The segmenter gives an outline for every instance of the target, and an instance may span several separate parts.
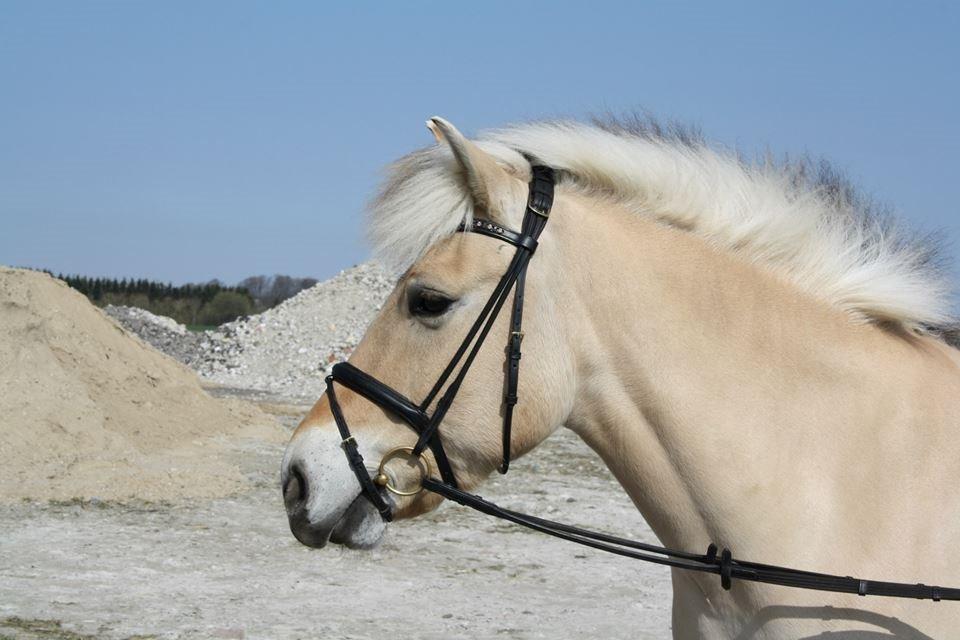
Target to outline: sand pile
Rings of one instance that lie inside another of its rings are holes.
[[[185,497],[213,497],[240,491],[246,483],[235,463],[231,447],[240,436],[279,440],[285,435],[274,419],[245,403],[215,399],[205,394],[193,372],[128,334],[76,292],[46,274],[0,267],[0,502],[26,498],[49,499],[83,498],[164,500]]]

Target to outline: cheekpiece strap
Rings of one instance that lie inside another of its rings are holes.
[[[527,208],[534,213],[544,218],[548,218],[553,205],[555,180],[555,172],[550,166],[534,165],[532,169],[532,175],[529,187],[528,203]]]

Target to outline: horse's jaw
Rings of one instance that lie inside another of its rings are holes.
[[[281,469],[281,483],[290,529],[297,540],[308,547],[322,548],[329,542],[357,549],[371,549],[382,540],[387,524],[370,502],[361,494],[359,485],[350,468],[339,445],[339,440],[322,429],[308,429],[293,439],[288,446]]]

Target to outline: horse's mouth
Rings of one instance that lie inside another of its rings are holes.
[[[315,548],[323,548],[330,542],[354,549],[372,549],[382,540],[387,525],[371,503],[362,494],[358,494],[332,527],[314,524],[310,522],[304,510],[289,518],[289,523],[291,531],[298,541],[307,546]]]

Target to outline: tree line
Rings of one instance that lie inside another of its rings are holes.
[[[280,274],[272,276],[261,275],[248,277],[239,283],[239,287],[246,290],[252,297],[258,309],[265,309],[273,307],[303,290],[311,287],[319,282],[313,278],[298,278]]]
[[[236,286],[228,286],[216,280],[201,284],[175,285],[147,279],[87,277],[79,275],[57,274],[56,277],[87,297],[97,306],[117,305],[138,307],[156,314],[170,317],[187,326],[216,326],[243,316],[261,312],[278,304],[317,283],[314,278],[298,278],[282,275],[249,277]]]
[[[142,308],[154,314],[168,316],[185,325],[215,326],[255,312],[256,308],[253,298],[245,288],[224,285],[216,280],[201,284],[187,284],[179,286],[147,279],[107,278],[63,274],[55,276],[87,297],[97,306],[122,305]]]

